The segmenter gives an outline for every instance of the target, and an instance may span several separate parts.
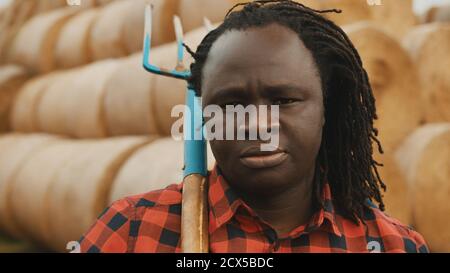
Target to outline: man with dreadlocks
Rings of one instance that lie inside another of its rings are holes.
[[[324,18],[320,13],[341,11],[335,10],[314,10],[294,1],[258,1],[237,5],[243,7],[239,11],[231,10],[222,24],[207,35],[195,52],[186,47],[196,61],[191,65],[192,76],[189,83],[202,97],[203,105],[279,105],[279,147],[273,152],[263,152],[256,149],[262,141],[213,140],[209,142],[218,164],[208,177],[209,227],[209,252],[368,252],[374,250],[384,252],[428,252],[427,247],[421,235],[382,212],[384,208],[380,189],[386,189],[377,172],[378,163],[373,159],[372,143],[382,152],[373,123],[376,118],[375,100],[359,55],[346,34],[332,22]],[[165,189],[119,200],[104,212],[93,226],[81,239],[82,252],[180,252],[181,200],[182,184],[169,186]]]

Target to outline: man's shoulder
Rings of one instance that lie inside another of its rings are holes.
[[[183,183],[178,184],[172,184],[163,189],[155,190],[144,193],[126,197],[116,202],[121,202],[126,204],[134,208],[144,208],[165,207],[169,206],[180,205],[182,201],[182,187]]]
[[[112,252],[116,253],[131,252],[175,252],[179,249],[181,217],[181,204],[182,200],[181,195],[182,187],[182,183],[171,185],[163,189],[123,198],[116,201],[103,211],[96,221],[80,240],[81,252]]]
[[[386,244],[390,244],[402,246],[406,252],[429,252],[425,241],[422,235],[409,226],[403,223],[399,220],[390,216],[376,207],[368,207],[364,215],[364,220],[369,228],[369,233],[373,233],[374,237],[378,237]],[[390,248],[391,246],[385,244],[385,248]]]

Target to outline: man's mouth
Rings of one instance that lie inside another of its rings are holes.
[[[275,166],[279,165],[287,159],[287,153],[280,149],[276,149],[273,151],[260,151],[260,146],[255,148],[250,148],[245,150],[241,155],[240,159],[241,163],[245,165],[246,167],[255,169],[275,167]]]

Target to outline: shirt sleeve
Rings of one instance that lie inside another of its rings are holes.
[[[95,222],[79,241],[81,253],[126,253],[129,249],[129,237],[130,225],[134,212],[134,206],[126,199],[122,199],[115,202],[102,213]]]

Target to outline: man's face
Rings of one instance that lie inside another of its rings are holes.
[[[323,96],[319,72],[310,51],[306,48],[296,33],[276,23],[262,28],[250,28],[246,30],[233,30],[225,33],[214,43],[203,70],[202,93],[204,107],[211,104],[222,105],[256,105],[279,105],[279,139],[278,150],[269,153],[260,151],[262,140],[212,140],[210,144],[217,162],[225,177],[232,187],[261,194],[269,194],[287,189],[294,183],[299,183],[303,178],[314,175],[315,161],[320,147],[324,120]],[[266,127],[267,123],[258,125]]]

